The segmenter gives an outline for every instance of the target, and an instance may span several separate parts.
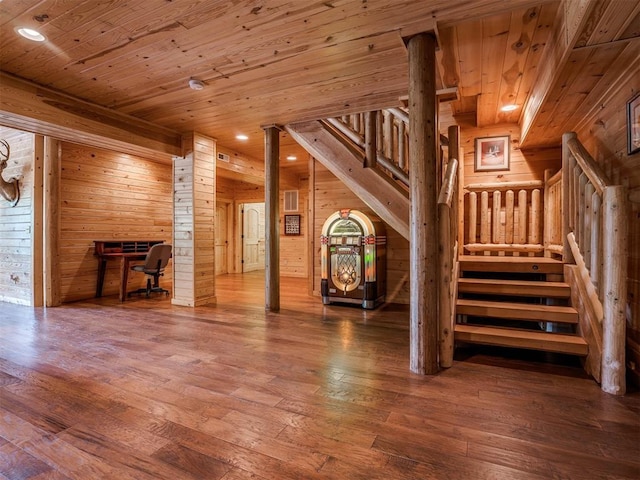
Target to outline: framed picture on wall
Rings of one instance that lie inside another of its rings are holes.
[[[484,137],[475,139],[475,154],[474,171],[492,171],[509,170],[510,152],[510,135],[504,136]]]
[[[631,100],[627,102],[627,127],[628,149],[628,155],[640,152],[640,91]]]
[[[284,231],[285,235],[301,235],[300,224],[300,215],[285,215],[284,218],[285,222],[284,227]]]

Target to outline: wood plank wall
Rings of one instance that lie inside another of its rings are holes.
[[[20,176],[20,199],[18,204],[14,207],[0,197],[0,301],[26,305],[32,305],[32,209],[34,154],[35,135],[4,127],[0,127],[0,138],[5,140],[9,143],[11,150],[8,166],[1,175],[6,181],[15,176]]]
[[[461,144],[464,150],[464,174],[465,184],[508,182],[516,182],[532,180],[544,180],[544,170],[548,168],[558,171],[561,167],[561,146],[555,148],[536,149],[523,151],[519,149],[520,129],[517,124],[505,124],[482,128],[478,128],[465,121],[460,121],[461,131]],[[511,135],[511,146],[510,167],[508,171],[474,172],[475,138],[498,136]]]
[[[627,321],[640,339],[640,153],[627,155],[627,132],[626,103],[640,91],[640,68],[628,76],[627,81],[611,88],[609,96],[601,101],[589,116],[583,120],[582,124],[573,126],[578,135],[578,138],[614,183],[625,185],[628,189],[630,204],[628,215],[629,240],[628,276]]]
[[[94,252],[93,240],[124,239],[159,239],[172,242],[172,189],[171,166],[111,151],[67,143],[62,143],[60,264],[61,272],[61,300],[66,302],[95,297],[97,262]],[[110,261],[106,273],[103,295],[117,294],[120,280],[119,262]],[[144,275],[130,275],[128,291],[144,285]],[[162,286],[172,289],[171,263],[161,281]]]
[[[314,160],[313,165],[314,171],[312,176],[314,180],[313,190],[314,204],[314,216],[312,220],[313,228],[313,292],[319,296],[321,275],[320,266],[320,247],[319,240],[324,222],[328,216],[340,209],[345,208],[357,209],[368,215],[374,216],[373,212],[338,179],[318,162]],[[409,300],[409,243],[392,228],[387,226],[387,289],[386,302],[408,304]],[[436,235],[435,226],[432,234]]]

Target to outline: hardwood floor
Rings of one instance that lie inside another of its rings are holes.
[[[283,279],[281,313],[265,314],[261,273],[218,277],[218,306],[192,309],[172,306],[164,297],[132,299],[121,305],[114,296],[43,310],[0,303],[0,479],[172,479],[547,479],[640,479],[640,393],[631,393],[621,398],[605,394],[577,367],[490,355],[490,349],[461,351],[452,368],[430,378],[411,374],[408,369],[408,308],[391,304],[373,312],[344,306],[323,306],[319,298],[307,297],[305,280]]]

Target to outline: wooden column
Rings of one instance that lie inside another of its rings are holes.
[[[31,249],[32,253],[31,258],[31,306],[40,307],[44,305],[44,277],[43,273],[44,267],[44,230],[43,226],[44,214],[44,181],[43,177],[45,150],[45,138],[41,135],[35,135],[34,142],[33,175],[33,180],[31,196]]]
[[[413,373],[432,374],[438,372],[438,319],[437,310],[439,273],[438,268],[437,201],[437,163],[439,144],[439,133],[437,127],[437,103],[435,77],[435,56],[436,42],[433,35],[424,33],[412,37],[408,42],[409,64],[409,161],[411,209],[410,214],[410,368]]]
[[[61,305],[59,253],[60,223],[60,180],[61,176],[60,153],[60,142],[50,137],[45,137],[44,146],[44,200],[44,282],[45,290],[44,295],[45,305],[49,307]]]
[[[174,279],[172,304],[194,307],[200,305],[215,303],[215,225],[216,199],[215,192],[216,154],[216,140],[197,133],[186,135],[183,139],[184,157],[174,157],[174,196],[173,263]]]
[[[604,235],[603,240],[604,267],[603,278],[604,299],[603,338],[601,385],[602,390],[608,393],[618,395],[624,395],[626,391],[625,343],[626,337],[625,309],[627,298],[627,287],[628,233],[626,207],[626,189],[621,186],[609,186],[604,189],[603,198]]]
[[[265,310],[273,312],[278,312],[280,308],[279,245],[279,129],[274,126],[264,127],[265,135],[265,237],[266,244],[265,267]]]

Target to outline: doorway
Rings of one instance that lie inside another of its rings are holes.
[[[265,203],[246,203],[241,207],[242,221],[242,273],[265,269]]]

